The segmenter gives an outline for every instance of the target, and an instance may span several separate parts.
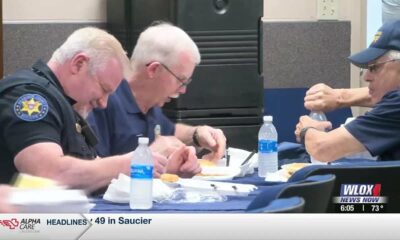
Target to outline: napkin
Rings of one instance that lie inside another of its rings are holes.
[[[245,165],[241,165],[251,153],[252,152],[248,151],[242,149],[230,147],[229,146],[228,150],[230,157],[229,167],[239,167],[240,169],[240,173],[235,177],[242,177],[248,174],[250,174],[254,173],[254,169],[257,165],[258,156],[256,152]],[[226,158],[224,158],[217,162],[218,166],[226,166]]]
[[[113,179],[107,189],[103,197],[105,200],[118,203],[129,203],[130,189],[130,177],[123,174],[119,174],[118,179]],[[159,179],[153,179],[153,201],[158,202],[164,201],[170,198],[173,192],[173,188],[170,187],[164,183]]]

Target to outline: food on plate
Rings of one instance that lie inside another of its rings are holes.
[[[14,186],[18,188],[55,188],[59,187],[58,183],[53,180],[46,178],[29,175],[30,174],[19,173],[14,180]]]
[[[201,173],[195,175],[194,177],[195,179],[210,180],[229,180],[235,177],[239,174],[241,170],[237,167],[230,167],[215,166],[211,167],[202,167],[202,169]]]
[[[310,163],[290,163],[292,164],[287,164],[282,166],[282,169],[286,170],[290,177],[292,175],[297,171],[306,166],[310,165]]]
[[[216,165],[216,163],[210,160],[204,159],[199,159],[199,163],[201,167],[215,167]]]
[[[179,176],[174,174],[171,174],[165,173],[160,176],[161,181],[169,183],[173,183],[178,181],[179,180]]]

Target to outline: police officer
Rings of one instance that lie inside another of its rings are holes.
[[[129,61],[120,43],[111,35],[102,30],[91,27],[76,30],[55,52],[47,64],[41,61],[36,62],[30,70],[23,70],[7,77],[0,82],[0,107],[2,111],[0,115],[0,150],[1,154],[0,169],[1,182],[6,182],[17,171],[50,178],[72,187],[77,187],[92,191],[106,185],[121,172],[129,175],[129,167],[132,153],[102,159],[98,161],[93,147],[96,143],[96,139],[91,132],[84,119],[93,108],[100,107],[106,107],[108,97],[116,88],[129,70]],[[163,172],[168,159],[155,155],[156,171]],[[175,155],[175,161],[182,163],[187,159],[184,154],[188,152],[183,149],[180,153]]]

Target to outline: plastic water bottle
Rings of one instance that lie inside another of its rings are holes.
[[[276,172],[278,169],[278,163],[277,142],[278,138],[276,129],[272,123],[274,118],[271,116],[264,116],[263,119],[264,123],[261,127],[258,134],[258,175],[265,178],[268,173]]]
[[[138,141],[139,145],[133,153],[134,155],[131,162],[131,173],[130,196],[130,209],[148,209],[152,208],[152,203],[153,197],[152,193],[153,175],[153,168],[154,166],[152,154],[148,146],[149,140],[147,137],[140,137]]]
[[[327,118],[325,114],[323,113],[325,112],[319,111],[311,111],[309,115],[310,118],[317,121],[327,121]]]
[[[327,121],[327,118],[323,111],[311,111],[309,115],[310,118],[317,121]],[[310,155],[310,157],[311,163],[316,164],[327,164],[326,162],[322,162],[315,159]]]

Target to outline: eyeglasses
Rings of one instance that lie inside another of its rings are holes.
[[[169,73],[175,77],[177,81],[179,81],[181,85],[178,87],[181,88],[186,87],[191,83],[192,79],[193,78],[190,78],[186,79],[186,82],[185,79],[186,78],[181,78],[176,75],[173,71],[168,68],[165,64],[161,63],[159,64],[162,65]]]
[[[187,78],[185,82],[185,78],[181,78],[176,75],[173,71],[168,68],[165,64],[161,63],[160,63],[168,72],[176,78],[176,80],[178,80],[181,84],[179,88],[187,87],[191,82],[192,80],[192,78]]]
[[[365,69],[368,69],[370,73],[375,73],[379,70],[380,66],[381,66],[389,62],[400,61],[400,59],[389,59],[391,60],[382,61],[384,62],[379,62],[372,64],[366,66]]]

